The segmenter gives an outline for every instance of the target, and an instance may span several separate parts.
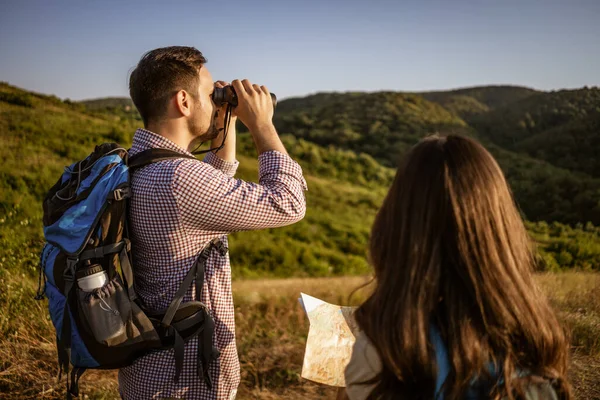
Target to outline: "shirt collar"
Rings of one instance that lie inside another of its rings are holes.
[[[187,150],[182,148],[170,140],[163,136],[143,128],[138,128],[134,135],[130,155],[152,148],[162,148],[171,150],[188,155],[193,156],[193,154]]]

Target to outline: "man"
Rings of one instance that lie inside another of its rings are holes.
[[[273,106],[268,88],[235,79],[232,83],[238,98],[223,148],[216,153],[209,152],[203,161],[180,158],[167,160],[151,164],[136,171],[131,182],[133,192],[130,211],[131,234],[137,294],[149,311],[160,311],[168,306],[200,251],[214,238],[221,238],[225,243],[229,232],[284,226],[301,220],[305,212],[305,183],[300,166],[288,156],[272,122]],[[214,83],[200,51],[190,47],[168,47],[154,50],[144,55],[130,77],[130,94],[143,120],[145,128],[135,131],[130,156],[151,148],[164,148],[188,155],[199,143],[211,140],[213,149],[222,144],[224,136],[224,108],[217,109],[211,97],[214,87],[224,87],[225,82]],[[234,310],[232,296],[229,256],[213,251],[207,261],[201,301],[208,306],[215,322],[214,345],[220,350],[220,357],[211,363],[212,390],[197,376],[196,363],[197,339],[186,343],[183,369],[178,383],[174,383],[175,365],[173,351],[152,353],[137,360],[134,364],[119,371],[120,394],[125,399],[180,398],[191,399],[234,399],[240,379],[239,362],[235,342]],[[237,117],[249,128],[259,154],[259,184],[244,182],[233,177],[237,168],[235,123]],[[183,302],[193,300],[195,287],[193,283]]]

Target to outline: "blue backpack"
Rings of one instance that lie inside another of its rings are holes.
[[[48,308],[56,333],[60,378],[65,371],[67,377],[67,400],[78,395],[78,381],[85,369],[115,369],[130,365],[139,357],[154,351],[173,348],[176,368],[174,380],[177,381],[183,367],[184,343],[198,336],[198,375],[210,388],[212,384],[208,368],[210,363],[220,355],[212,345],[214,322],[205,304],[200,301],[206,260],[215,248],[223,255],[228,251],[219,240],[214,240],[201,251],[168,308],[157,313],[148,313],[136,296],[127,219],[128,200],[131,196],[130,177],[133,171],[146,165],[168,159],[192,157],[165,149],[153,149],[142,152],[129,159],[127,150],[114,143],[98,145],[90,156],[67,167],[57,183],[51,188],[43,202],[43,223],[46,242],[40,256],[40,281],[44,279],[44,289],[38,288],[36,299],[49,298]],[[181,304],[185,293],[195,279],[196,296],[194,301]],[[69,386],[69,363],[73,366]]]

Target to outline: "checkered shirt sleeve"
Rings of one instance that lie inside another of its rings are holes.
[[[219,170],[229,177],[233,177],[239,165],[238,161],[231,162],[223,160],[214,153],[212,152],[208,152],[203,161],[206,163]]]
[[[270,151],[259,155],[259,184],[234,178],[226,172],[231,172],[232,165],[223,165],[224,161],[216,161],[223,169],[213,168],[215,155],[209,161],[211,165],[193,160],[184,160],[179,163],[174,174],[173,191],[182,220],[187,229],[204,231],[216,236],[237,231],[278,227],[291,224],[303,218],[306,210],[304,191],[307,189],[301,167],[288,156],[276,151]]]

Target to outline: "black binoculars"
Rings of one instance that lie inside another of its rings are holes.
[[[226,103],[230,104],[233,107],[237,106],[238,102],[237,96],[234,87],[230,85],[222,88],[215,88],[212,94],[212,98],[214,102],[218,107]],[[273,107],[275,107],[277,103],[277,98],[274,93],[270,93],[273,103]]]

